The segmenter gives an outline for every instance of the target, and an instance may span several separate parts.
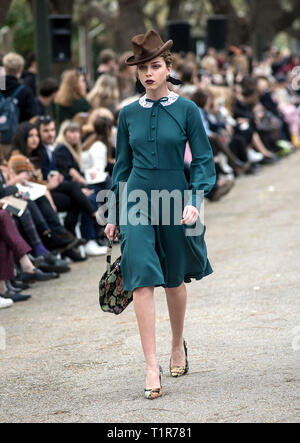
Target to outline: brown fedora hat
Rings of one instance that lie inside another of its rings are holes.
[[[125,63],[130,66],[139,64],[140,63],[152,60],[152,59],[157,57],[165,51],[169,49],[173,46],[173,40],[168,40],[165,44],[162,40],[159,34],[155,30],[151,29],[147,33],[143,34],[135,35],[131,41],[134,55],[133,55],[126,59]]]

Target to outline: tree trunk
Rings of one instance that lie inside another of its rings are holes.
[[[144,14],[143,8],[146,4],[146,0],[118,0],[119,6],[118,28],[115,34],[115,46],[122,52],[131,49],[131,40],[134,35],[139,34],[145,33]]]
[[[251,35],[249,31],[249,19],[240,17],[237,13],[230,0],[210,0],[211,5],[215,14],[219,15],[223,15],[227,16],[228,22],[228,43],[233,45],[250,44],[251,42]]]
[[[10,7],[12,0],[1,0],[0,11],[0,26],[1,26],[5,19]]]

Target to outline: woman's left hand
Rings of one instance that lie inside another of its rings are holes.
[[[82,188],[81,190],[86,197],[90,197],[93,193],[94,195],[94,191],[87,188]]]
[[[49,173],[47,180],[49,189],[53,190],[57,188],[61,183],[61,180],[59,175],[58,174],[53,176],[50,174]]]
[[[187,205],[184,209],[183,214],[183,218],[181,221],[182,224],[190,225],[194,224],[199,216],[199,212],[197,208],[191,205]]]

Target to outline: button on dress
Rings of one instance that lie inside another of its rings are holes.
[[[195,227],[180,224],[184,207],[189,204],[199,207],[196,197],[196,191],[202,190],[205,197],[216,183],[216,173],[212,150],[205,132],[198,107],[191,101],[171,92],[168,96],[156,101],[150,100],[145,96],[122,109],[119,116],[116,153],[116,160],[112,177],[112,190],[115,196],[108,203],[109,213],[107,221],[120,226],[121,268],[124,290],[131,291],[139,287],[154,286],[161,286],[165,288],[177,287],[183,282],[190,283],[192,278],[199,280],[213,272],[207,253],[205,238],[206,225],[202,225],[201,234],[187,235],[186,229]],[[187,142],[189,142],[192,155],[189,184],[184,172],[184,156]],[[171,195],[176,194],[177,200],[170,198],[169,205],[156,199],[154,205],[154,195],[163,192]],[[187,201],[184,190],[191,190]],[[120,188],[124,192],[119,196]]]

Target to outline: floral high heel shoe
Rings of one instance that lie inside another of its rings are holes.
[[[161,366],[159,366],[159,370],[160,374],[159,376],[160,382],[160,388],[154,389],[145,389],[145,394],[144,392],[145,398],[150,400],[155,399],[161,396],[162,396],[162,381],[163,371]]]
[[[184,348],[186,359],[186,365],[184,366],[171,366],[171,358],[170,361],[170,375],[173,377],[179,377],[184,375],[188,373],[189,369],[189,366],[187,356],[187,345],[185,340],[183,340]]]

